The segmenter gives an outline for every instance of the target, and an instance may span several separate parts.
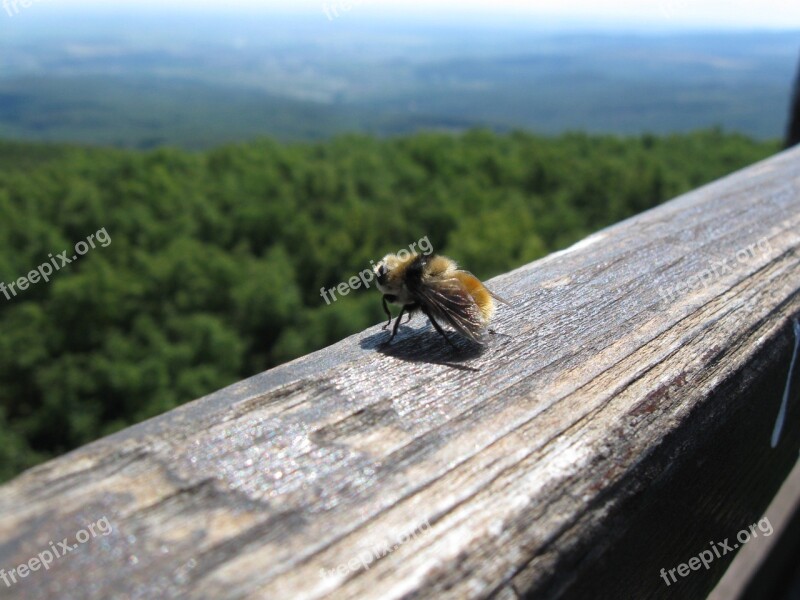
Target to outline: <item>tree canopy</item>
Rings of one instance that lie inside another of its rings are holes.
[[[436,252],[449,255],[482,279],[539,258],[602,228],[776,152],[779,142],[764,143],[716,130],[661,137],[649,135],[624,138],[573,133],[551,138],[518,132],[502,135],[474,129],[464,134],[428,133],[385,139],[353,134],[317,143],[283,144],[267,139],[196,153],[167,148],[147,152],[0,142],[0,282],[15,282],[66,250],[71,259],[77,244],[95,233],[94,248],[8,299],[0,293],[0,479],[5,479],[32,465],[354,333],[384,318],[377,291],[362,289],[327,305],[319,291],[345,281],[382,256],[427,236]],[[110,243],[101,246],[100,230],[106,231]]]

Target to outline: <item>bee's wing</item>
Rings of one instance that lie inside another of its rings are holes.
[[[478,336],[483,327],[479,308],[462,283],[455,278],[425,280],[412,286],[412,291],[421,305],[430,311],[433,316],[449,324],[459,333],[477,343],[482,343]]]

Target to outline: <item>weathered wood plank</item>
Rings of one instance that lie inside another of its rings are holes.
[[[411,596],[465,597],[700,597],[711,589],[729,561],[728,556],[667,586],[658,575],[757,520],[796,459],[800,440],[800,402],[791,402],[782,441],[774,451],[768,445],[791,354],[791,318],[800,314],[800,150],[791,150],[594,235],[571,248],[491,280],[488,285],[516,307],[498,310],[495,335],[487,350],[454,352],[417,316],[388,350],[378,346],[388,335],[377,327],[32,469],[0,489],[0,566],[7,572],[65,538],[73,545],[80,530],[106,517],[112,532],[86,540],[65,556],[6,588],[0,579],[3,597],[388,598]],[[412,529],[416,535],[398,544],[397,536]],[[377,556],[365,569],[354,561]],[[398,546],[384,557],[381,546]]]

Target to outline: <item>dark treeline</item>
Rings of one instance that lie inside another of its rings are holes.
[[[0,143],[0,281],[7,286],[56,258],[92,235],[95,247],[43,280],[0,294],[0,479],[8,478],[31,465],[344,337],[384,318],[375,290],[359,290],[329,305],[320,298],[320,287],[330,288],[369,266],[369,262],[427,236],[436,251],[450,255],[481,278],[500,273],[565,246],[594,231],[776,152],[779,142],[762,143],[714,130],[666,137],[645,136],[626,138],[569,134],[555,138],[473,131],[461,135],[423,134],[386,140],[351,135],[320,143],[284,145],[266,140],[196,154],[167,148],[148,152]]]

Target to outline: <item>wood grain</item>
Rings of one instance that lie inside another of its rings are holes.
[[[800,150],[793,149],[593,235],[572,247],[487,282],[515,308],[499,307],[491,343],[480,351],[461,341],[459,352],[452,351],[419,315],[386,348],[380,346],[388,334],[376,326],[335,345],[249,379],[28,471],[0,489],[0,568],[11,569],[105,517],[112,528],[7,588],[0,579],[2,598],[506,598],[703,597],[721,576],[732,554],[667,586],[658,571],[673,568],[757,520],[795,461],[800,445],[800,400],[791,402],[781,443],[774,451],[769,444],[792,350],[791,319],[800,313]]]

